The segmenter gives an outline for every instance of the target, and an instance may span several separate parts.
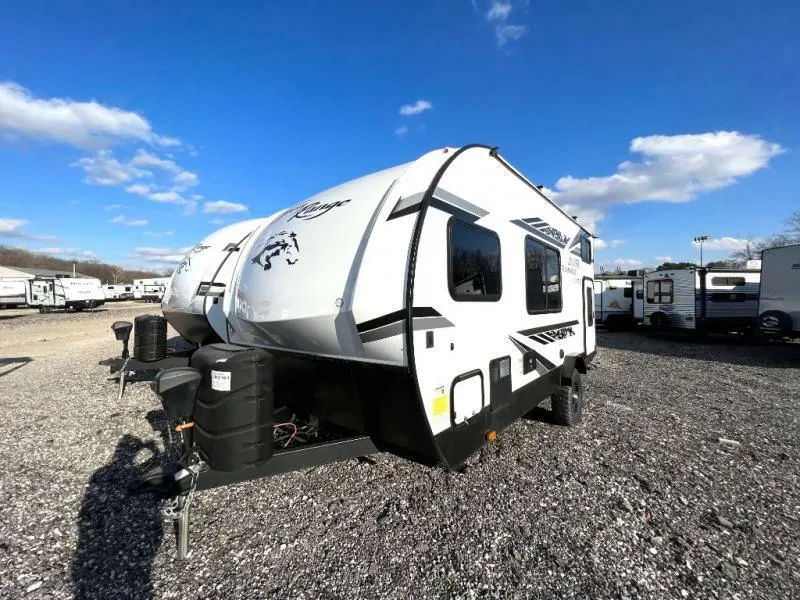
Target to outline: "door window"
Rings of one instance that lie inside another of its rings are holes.
[[[587,326],[594,326],[594,315],[593,298],[593,294],[591,289],[587,288],[585,292],[586,298],[586,305],[587,315],[586,313]]]

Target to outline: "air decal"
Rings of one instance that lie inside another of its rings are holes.
[[[556,246],[561,249],[565,248],[571,239],[555,227],[538,217],[531,217],[533,218],[515,219],[510,222],[524,229],[540,240]]]
[[[299,259],[299,246],[296,233],[293,231],[282,231],[271,236],[262,244],[261,248],[251,260],[251,264],[258,264],[264,271],[269,270],[273,267],[273,259],[281,257],[285,260],[287,265],[294,265]]]

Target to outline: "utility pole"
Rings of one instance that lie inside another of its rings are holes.
[[[706,235],[694,237],[694,242],[699,244],[700,248],[700,267],[703,268],[703,243],[709,239],[709,236]]]

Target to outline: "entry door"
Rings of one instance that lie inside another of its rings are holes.
[[[594,351],[596,346],[596,332],[595,321],[594,298],[594,283],[592,279],[587,277],[583,281],[583,289],[584,287],[583,300],[584,342],[584,352],[588,354]]]

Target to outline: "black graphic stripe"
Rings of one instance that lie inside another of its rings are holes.
[[[415,213],[420,210],[421,205],[422,204],[418,203],[392,212],[386,220],[391,220]]]
[[[532,336],[527,336],[529,337],[535,341],[536,341],[542,344],[545,344],[550,343],[547,340],[542,337],[538,335],[530,335]]]
[[[513,224],[518,226],[527,231],[540,240],[556,246],[562,249],[567,245],[565,243],[550,236],[520,219],[516,219],[509,221]]]
[[[576,325],[580,322],[577,320],[551,325],[547,325],[518,332],[519,334],[527,337],[532,335],[537,334],[575,325]]]
[[[356,328],[359,333],[363,333],[377,328],[386,326],[405,319],[406,315],[406,310],[400,310],[357,324]],[[412,310],[412,315],[414,318],[421,317],[438,317],[442,315],[432,307],[414,307]]]

